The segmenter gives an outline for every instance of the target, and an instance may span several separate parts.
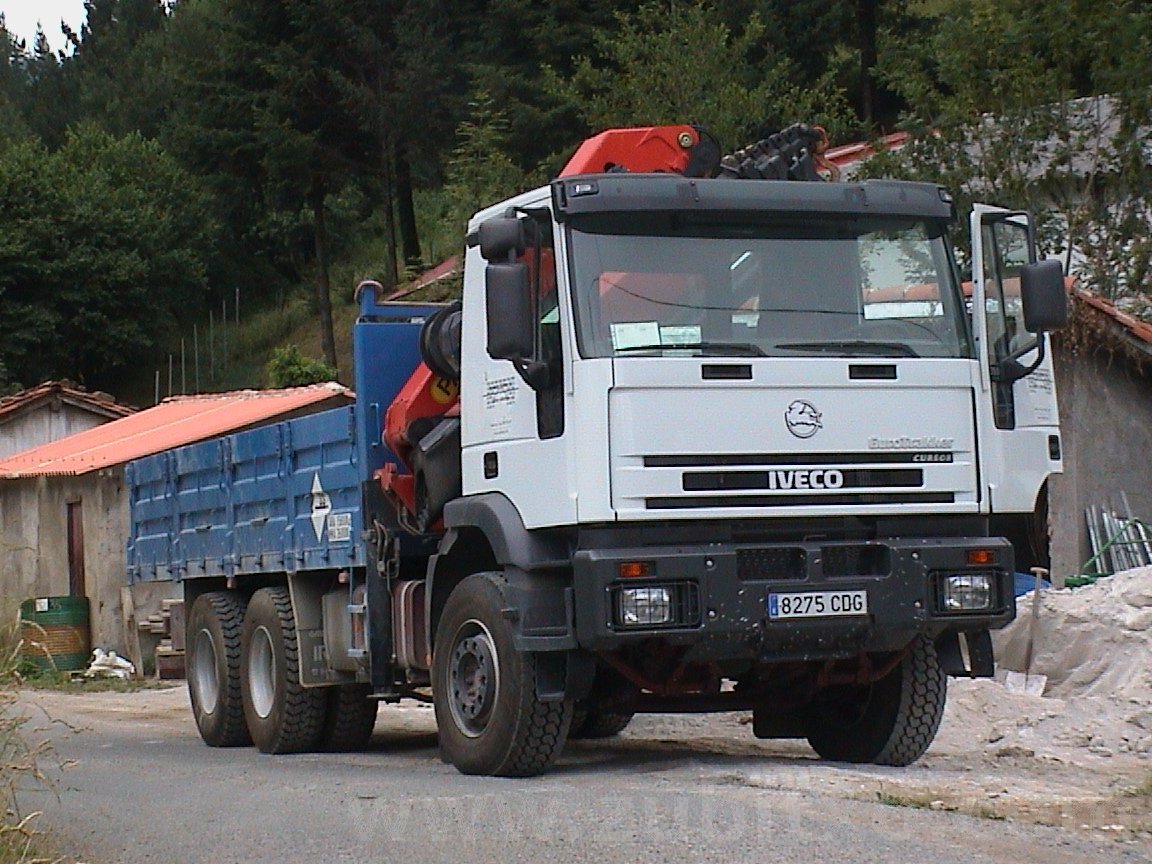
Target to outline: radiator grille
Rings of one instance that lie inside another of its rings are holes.
[[[804,549],[797,547],[778,546],[737,550],[737,577],[742,580],[760,580],[783,579],[801,580],[807,577],[807,556]]]
[[[646,510],[694,509],[714,509],[773,508],[797,506],[859,505],[876,505],[914,503],[926,503],[939,504],[954,503],[955,493],[919,493],[816,494],[812,495],[729,496],[653,497],[645,499]]]
[[[862,544],[860,545],[839,545],[822,547],[821,552],[824,576],[831,577],[887,576],[891,571],[891,555],[888,547],[875,544]]]

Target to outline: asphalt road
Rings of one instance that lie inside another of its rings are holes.
[[[25,804],[44,810],[40,825],[60,854],[95,864],[158,862],[484,862],[773,862],[777,864],[936,862],[940,864],[1148,862],[1149,846],[1096,839],[1065,830],[846,798],[843,785],[859,770],[816,762],[804,747],[788,742],[754,755],[718,744],[712,733],[695,735],[697,718],[638,718],[621,740],[571,744],[555,769],[543,777],[523,781],[464,777],[439,760],[431,711],[425,707],[382,708],[370,752],[267,757],[251,749],[212,750],[199,742],[182,690],[134,694],[31,694],[31,700],[81,731],[52,726],[58,755],[75,762],[61,778],[59,798],[44,794],[25,798]],[[732,720],[732,736],[752,736]],[[894,769],[870,769],[872,779]]]

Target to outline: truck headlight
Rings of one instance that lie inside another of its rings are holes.
[[[655,626],[673,623],[673,613],[672,590],[668,587],[623,587],[616,592],[616,613],[617,623],[622,626]]]
[[[990,610],[993,605],[993,577],[988,574],[955,574],[943,577],[941,584],[941,610],[945,612],[968,612]]]

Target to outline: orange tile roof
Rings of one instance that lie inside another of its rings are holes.
[[[1146,353],[1152,353],[1152,324],[1144,321],[1120,309],[1112,302],[1081,289],[1077,288],[1072,293],[1075,299],[1085,304],[1104,316],[1108,317],[1127,334],[1127,338],[1137,347]]]
[[[899,149],[907,143],[910,137],[907,132],[897,132],[882,137],[878,142],[859,142],[830,148],[825,155],[826,159],[841,168],[856,164],[865,161],[877,152],[877,143],[880,150]]]
[[[353,392],[336,382],[281,390],[247,391],[168,398],[156,406],[68,437],[16,454],[0,461],[0,479],[53,475],[74,476],[125,463],[130,460],[268,422],[285,415],[332,400],[344,405],[354,398]]]
[[[80,386],[68,381],[48,381],[10,396],[0,397],[0,422],[40,403],[56,398],[64,402],[100,415],[112,418],[126,416],[134,412],[136,408],[118,403],[111,395],[100,392],[91,392]]]

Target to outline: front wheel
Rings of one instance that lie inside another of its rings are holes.
[[[933,642],[923,636],[918,636],[899,666],[884,678],[866,687],[838,688],[813,708],[808,735],[809,743],[822,758],[834,761],[900,766],[906,766],[917,760],[932,743],[942,718],[946,696],[947,678],[939,663]]]
[[[503,613],[506,604],[503,594],[504,581],[499,575],[485,573],[467,577],[451,592],[436,629],[432,682],[436,717],[442,752],[461,773],[515,777],[533,776],[542,773],[554,762],[564,745],[572,715],[571,701],[545,702],[536,697],[536,657],[514,649],[512,631]]]

